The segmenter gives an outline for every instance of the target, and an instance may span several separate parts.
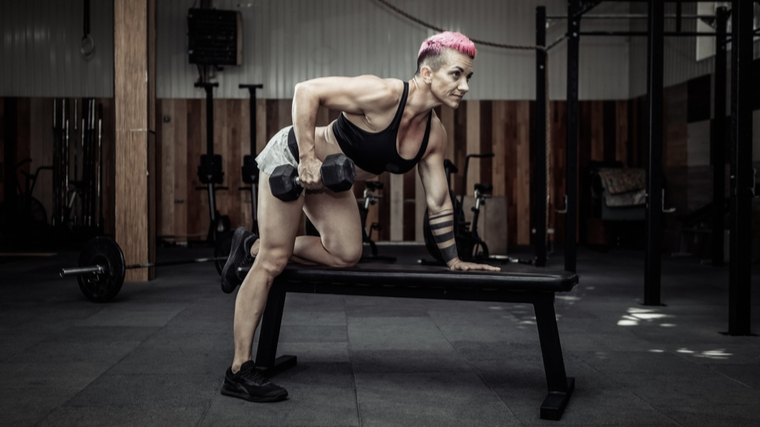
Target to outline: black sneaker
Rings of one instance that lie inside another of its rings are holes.
[[[244,227],[239,227],[234,233],[232,239],[229,256],[222,270],[221,279],[221,286],[224,293],[232,293],[237,286],[242,282],[237,276],[237,268],[250,258],[250,246],[248,246],[248,252],[246,252],[246,247],[245,242],[247,237],[254,235]]]
[[[238,372],[233,374],[231,368],[227,369],[224,382],[221,389],[221,394],[228,396],[236,397],[253,402],[275,402],[287,398],[288,392],[283,388],[271,383],[257,370],[253,361],[248,361],[243,364]]]

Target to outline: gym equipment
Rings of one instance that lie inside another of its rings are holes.
[[[219,236],[215,244],[214,249],[214,257],[216,260],[214,263],[218,274],[221,275],[224,266],[231,250],[232,238],[234,234],[234,231],[227,231]]]
[[[47,224],[47,214],[45,209],[41,202],[32,196],[39,175],[42,170],[52,170],[54,166],[39,166],[33,175],[23,170],[19,171],[25,176],[25,185],[22,189],[20,182],[16,182],[19,193],[18,219],[24,223],[33,222],[31,223]],[[18,171],[20,167],[27,163],[32,163],[32,158],[26,158],[17,164],[14,168]]]
[[[472,223],[465,220],[463,208],[463,203],[465,196],[467,170],[470,158],[492,158],[494,154],[488,153],[486,154],[473,154],[466,156],[466,160],[462,183],[462,193],[459,200],[451,189],[450,180],[451,174],[455,174],[459,171],[450,160],[446,159],[444,163],[449,191],[454,213],[454,232],[457,248],[458,257],[463,261],[472,262],[481,262],[492,261],[528,264],[534,265],[533,261],[526,261],[501,255],[491,256],[486,243],[479,235],[477,225],[481,205],[485,204],[485,199],[492,197],[487,194],[493,190],[492,184],[482,183],[475,184],[474,189],[475,206],[470,209],[474,212]],[[432,262],[420,259],[419,263],[424,265],[429,264],[438,265],[445,264],[429,225],[428,211],[426,209],[423,221],[423,231],[426,248],[436,261]]]
[[[356,200],[359,205],[362,228],[362,236],[363,244],[370,245],[371,255],[362,257],[359,262],[370,262],[375,261],[392,262],[396,262],[396,257],[384,256],[379,256],[377,246],[371,239],[371,234],[372,230],[378,230],[382,229],[379,223],[372,223],[368,229],[366,225],[367,218],[370,206],[376,204],[378,199],[382,198],[382,196],[373,192],[383,190],[383,183],[378,181],[365,181],[366,188],[363,193],[363,199]]]
[[[451,175],[458,172],[457,167],[448,159],[444,161],[444,168],[446,172],[447,181],[454,214],[454,231],[457,247],[457,252],[460,259],[464,261],[473,261],[479,253],[475,251],[479,247],[484,247],[486,244],[469,229],[470,223],[465,220],[462,203],[463,203],[465,195],[467,171],[470,158],[487,158],[495,156],[491,153],[487,154],[471,154],[466,157],[465,171],[462,180],[462,193],[459,200],[451,188]],[[436,259],[436,264],[445,263],[433,236],[429,226],[429,214],[426,208],[423,224],[423,232],[427,250]]]
[[[83,36],[81,40],[81,44],[80,51],[85,58],[89,58],[93,53],[95,49],[95,44],[90,34],[90,0],[84,0],[83,21]]]
[[[750,335],[751,289],[751,232],[751,200],[753,196],[752,139],[752,87],[753,41],[756,32],[753,28],[754,1],[735,1],[730,12],[723,6],[716,8],[716,15],[708,18],[715,21],[716,32],[698,33],[680,31],[680,20],[685,19],[700,19],[708,17],[677,15],[677,32],[665,32],[665,14],[663,2],[648,2],[647,14],[635,17],[647,20],[647,32],[615,31],[581,31],[580,23],[591,7],[580,0],[568,0],[568,15],[551,19],[567,19],[568,46],[567,51],[567,89],[566,192],[567,196],[565,238],[565,271],[576,271],[577,247],[577,186],[579,106],[578,100],[579,44],[581,36],[647,36],[647,135],[648,135],[646,231],[644,305],[662,306],[661,290],[662,188],[664,42],[665,37],[715,37],[716,53],[714,64],[714,114],[711,163],[714,167],[713,181],[712,256],[714,265],[721,265],[723,258],[723,219],[721,207],[724,196],[724,151],[726,125],[730,125],[731,135],[730,189],[731,209],[729,296],[729,335]],[[727,20],[731,18],[731,84],[727,86]],[[731,120],[725,120],[726,87],[731,87]],[[543,17],[535,27],[537,31],[545,31],[546,17],[544,8],[540,13]],[[541,111],[542,98],[538,96],[536,110]],[[538,120],[536,126],[540,129],[546,123]],[[541,67],[537,62],[537,75]]]
[[[32,162],[31,158],[25,158],[12,168],[8,167],[6,173],[17,178],[19,173],[25,176],[23,185],[20,179],[14,179],[15,183],[5,183],[15,185],[12,192],[15,197],[9,198],[0,203],[0,246],[8,246],[17,249],[22,248],[32,250],[45,246],[50,235],[46,210],[42,203],[32,195],[39,175],[42,170],[52,169],[52,166],[39,166],[33,174],[28,172],[22,167]]]
[[[63,226],[67,225],[67,217],[69,174],[68,117],[67,116],[66,99],[53,101],[53,144],[54,148],[53,171],[53,201],[52,224],[55,226]]]
[[[98,149],[97,176],[96,180],[98,205],[98,218],[96,224],[98,230],[98,234],[102,234],[104,230],[103,203],[102,192],[102,173],[103,163],[102,140],[103,104],[98,104],[98,143],[97,145]]]
[[[220,186],[215,186],[215,184],[223,184],[224,174],[222,170],[222,159],[221,155],[215,155],[213,147],[213,88],[218,87],[218,83],[201,82],[195,83],[195,87],[199,87],[204,89],[206,93],[206,107],[207,153],[201,156],[200,164],[198,167],[198,177],[201,183],[207,186],[198,186],[195,190],[208,190],[210,222],[207,237],[207,243],[215,243],[219,236],[230,229],[230,221],[228,216],[222,215],[216,210],[215,195],[215,190],[228,190],[228,187]]]
[[[571,291],[578,282],[578,274],[562,271],[554,273],[544,272],[528,266],[509,265],[509,271],[491,272],[452,272],[440,267],[402,266],[379,264],[360,264],[354,267],[342,269],[320,267],[290,265],[276,278],[271,288],[261,323],[256,361],[257,368],[266,376],[271,376],[297,365],[297,356],[276,354],[287,293],[349,295],[356,295],[364,297],[388,297],[520,303],[533,305],[548,393],[540,408],[540,418],[559,420],[574,390],[574,379],[566,374],[554,306],[555,294]],[[238,278],[247,273],[248,267],[240,267],[238,271]]]
[[[74,99],[74,133],[72,137],[73,155],[73,175],[69,175],[70,168],[66,164],[65,171],[66,202],[63,223],[67,227],[76,228],[78,232],[88,235],[97,234],[100,226],[96,214],[96,205],[101,196],[99,191],[100,170],[102,159],[98,160],[99,152],[102,144],[101,140],[96,141],[96,104],[94,98],[82,99],[81,117],[76,117],[78,113],[78,99]],[[102,104],[98,106],[101,111],[98,123],[102,128]],[[79,146],[76,141],[77,133],[80,139]],[[81,161],[81,178],[79,174],[79,167]],[[78,120],[81,120],[81,128],[78,127]],[[102,138],[102,132],[97,137]],[[68,153],[65,159],[69,161]]]
[[[243,159],[243,164],[241,168],[243,182],[248,185],[237,188],[240,191],[250,191],[252,220],[251,231],[258,234],[257,199],[258,192],[259,172],[258,166],[255,160],[257,132],[256,129],[256,90],[264,88],[262,84],[239,84],[240,89],[248,89],[250,94],[249,104],[250,108],[249,118],[250,122],[250,155],[245,155]],[[233,232],[231,229],[218,236],[215,245],[214,256],[218,258],[225,258],[229,255]],[[224,266],[224,261],[218,261],[214,263],[217,271],[220,275]]]
[[[454,216],[454,233],[457,237],[459,229],[466,226],[465,220],[461,211],[458,206],[459,201],[451,187],[451,175],[458,173],[458,168],[448,159],[444,159],[444,167],[447,183],[449,190],[449,196],[452,203]],[[426,209],[424,214],[423,225],[423,233],[425,237],[426,247],[428,251],[435,259],[434,264],[440,264],[444,262],[436,243],[435,242],[429,227],[429,219],[428,210]],[[463,253],[459,246],[459,240],[457,240],[457,247],[458,253]],[[423,265],[429,262],[421,259],[418,261]]]
[[[77,275],[81,292],[91,301],[102,303],[112,300],[119,292],[122,286],[126,270],[165,266],[180,265],[226,260],[226,258],[200,258],[188,260],[126,265],[122,250],[113,239],[103,236],[98,236],[88,242],[81,251],[78,262],[78,268],[64,268],[60,270],[60,277]]]
[[[252,224],[251,231],[258,234],[257,203],[257,193],[259,174],[259,170],[255,160],[257,132],[256,119],[256,89],[263,89],[263,84],[240,84],[239,89],[248,88],[250,95],[249,104],[250,102],[250,112],[249,116],[250,120],[250,155],[245,155],[243,160],[242,173],[242,180],[249,187],[239,187],[240,191],[251,191]]]
[[[354,163],[348,157],[341,153],[337,153],[326,157],[320,169],[323,186],[335,192],[340,192],[349,190],[352,186],[356,176]],[[286,202],[296,200],[300,195],[302,191],[297,169],[290,165],[280,165],[274,170],[269,179],[270,187],[273,195],[279,199]]]

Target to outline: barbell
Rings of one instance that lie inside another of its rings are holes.
[[[122,250],[114,240],[108,237],[98,236],[86,243],[79,256],[77,268],[62,268],[59,273],[60,277],[76,275],[82,292],[90,301],[102,303],[110,301],[118,294],[122,286],[127,269],[135,269],[209,262],[226,261],[228,257],[214,257],[185,260],[126,265],[125,259]]]

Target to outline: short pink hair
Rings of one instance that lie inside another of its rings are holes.
[[[418,72],[424,60],[428,58],[441,55],[447,48],[455,50],[474,59],[476,55],[477,51],[473,42],[466,36],[458,32],[445,31],[430,37],[423,42],[418,53]]]

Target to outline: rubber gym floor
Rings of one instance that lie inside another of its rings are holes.
[[[580,247],[578,262],[580,284],[571,292],[557,297],[556,306],[567,372],[576,379],[576,389],[560,422],[539,420],[539,406],[547,392],[532,307],[527,305],[340,296],[288,295],[278,353],[298,355],[298,366],[273,378],[290,393],[288,400],[272,404],[256,404],[219,395],[223,375],[233,356],[232,319],[235,296],[221,293],[218,275],[210,263],[160,268],[157,279],[148,283],[127,283],[113,303],[92,304],[80,293],[75,278],[58,279],[58,268],[76,265],[77,253],[61,253],[48,257],[3,258],[0,269],[0,426],[520,426],[549,425],[701,426],[760,426],[760,338],[722,336],[728,327],[728,268],[703,266],[695,258],[663,258],[662,299],[666,306],[643,306],[644,252],[628,251],[593,252]],[[426,255],[423,246],[380,246],[380,253],[398,255],[400,264],[412,264]],[[208,256],[209,248],[159,248],[158,261]],[[753,266],[753,332],[760,332],[759,265]],[[550,268],[560,268],[562,257],[550,258]]]

